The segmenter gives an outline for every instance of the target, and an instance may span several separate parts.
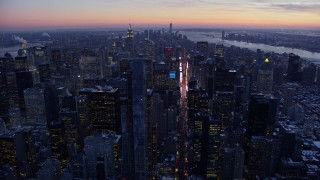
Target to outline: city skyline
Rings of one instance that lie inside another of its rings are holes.
[[[10,1],[6,0],[0,1],[0,8],[2,15],[0,18],[0,29],[40,29],[63,28],[109,28],[113,27],[120,28],[127,27],[127,23],[131,23],[138,27],[160,27],[168,24],[168,22],[173,22],[176,28],[191,28],[195,27],[212,28],[256,28],[315,29],[320,28],[320,3],[315,0],[286,1],[282,0],[278,1],[273,0],[269,1],[263,0],[233,0],[226,2],[203,0],[199,1],[183,0],[160,1],[160,0],[151,1],[141,0],[121,0],[114,2],[97,0],[89,1],[79,0],[81,1],[69,0],[61,2],[51,1],[29,0],[31,1],[14,0]]]

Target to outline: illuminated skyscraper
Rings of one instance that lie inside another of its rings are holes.
[[[202,175],[204,178],[206,175],[207,166],[208,152],[208,146],[209,136],[208,138],[209,126],[208,122],[210,117],[206,114],[202,113],[197,113],[192,117],[194,124],[194,128],[190,128],[190,129],[192,133],[192,140],[190,146],[192,147],[190,153],[190,166],[192,173]]]
[[[217,68],[220,68],[225,69],[226,65],[226,62],[224,58],[225,51],[224,49],[224,45],[222,44],[217,44],[215,48],[215,56],[214,54],[215,64]]]
[[[190,126],[191,128],[193,123],[192,118],[193,117],[198,113],[208,113],[209,111],[209,98],[207,93],[202,89],[190,89],[190,87],[187,94],[188,100],[187,102],[188,106],[188,117],[190,118],[189,122],[191,126]]]
[[[233,117],[232,116],[234,109],[234,103],[233,101],[234,97],[233,92],[218,91],[216,94],[215,99],[216,104],[215,105],[215,113],[220,119],[222,123],[222,127],[225,128],[227,128],[230,124],[229,120]]]
[[[222,123],[219,119],[210,118],[208,122],[203,122],[205,128],[207,125],[208,132],[204,132],[204,134],[208,134],[207,147],[207,151],[206,172],[206,178],[209,179],[217,179],[221,178],[222,165],[221,152],[223,147],[221,141],[222,143],[222,139],[221,136],[223,132]]]
[[[250,143],[250,147],[249,154],[246,155],[249,157],[248,165],[248,170],[246,179],[254,179],[257,177],[261,177],[263,169],[263,157],[266,152],[265,153],[265,148],[266,138],[263,136],[253,136],[251,139]]]
[[[79,121],[79,126],[81,139],[80,144],[80,149],[82,149],[84,144],[83,145],[83,140],[85,137],[90,135],[92,128],[91,119],[89,119],[88,114],[88,100],[87,95],[80,95],[76,97],[76,110],[78,115]]]
[[[25,71],[27,70],[29,65],[28,58],[27,56],[18,56],[16,57],[15,58],[15,68],[16,70]]]
[[[47,79],[51,78],[51,76],[50,65],[48,64],[41,64],[39,65],[38,66],[39,75],[40,77],[40,81],[43,82]]]
[[[271,62],[270,63],[268,58],[267,58],[264,63],[263,63],[258,71],[257,80],[257,92],[259,93],[270,94],[272,93],[273,85],[273,68]]]
[[[50,122],[47,126],[49,130],[51,142],[51,145],[52,157],[57,159],[60,160],[61,164],[62,169],[63,168],[65,167],[67,163],[68,153],[66,139],[66,132],[64,127],[64,123],[61,121],[57,121],[53,122]]]
[[[106,133],[110,131],[114,131],[118,134],[121,134],[121,120],[120,111],[119,94],[119,90],[111,87],[107,87],[103,89],[86,88],[88,89],[81,89],[80,95],[87,95],[88,107],[88,117],[92,122],[92,131],[99,133]]]
[[[125,50],[130,53],[130,57],[134,57],[135,53],[134,55],[134,34],[130,23],[129,26],[127,33],[127,36],[125,42]]]
[[[32,55],[32,64],[30,64],[36,67],[38,67],[38,65],[43,64],[49,64],[50,62],[49,63],[49,58],[47,58],[47,48],[43,46],[36,46],[38,47],[34,47],[31,49]]]
[[[173,56],[173,48],[171,47],[167,47],[165,48],[164,49],[164,62],[170,64],[171,64],[171,63]]]
[[[59,121],[62,121],[64,124],[66,132],[65,137],[68,149],[68,153],[70,157],[72,157],[76,155],[80,150],[80,136],[79,123],[76,110],[75,112],[69,109],[61,109],[59,113]]]
[[[0,166],[5,165],[3,164],[8,164],[15,169],[16,172],[20,178],[25,178],[28,174],[28,169],[27,169],[29,161],[28,156],[29,155],[28,142],[29,135],[27,129],[18,129],[20,130],[12,131],[2,134],[0,134]]]
[[[154,62],[153,65],[153,89],[156,90],[167,90],[168,88],[168,82],[170,69],[169,64],[163,63],[165,62],[159,62],[161,63]]]
[[[204,57],[204,59],[205,61],[208,57],[208,42],[206,41],[201,42],[203,41],[199,42],[197,42],[196,46],[196,50],[202,53],[203,53]]]
[[[215,54],[218,56],[224,56],[224,45],[222,44],[217,44],[215,48]]]

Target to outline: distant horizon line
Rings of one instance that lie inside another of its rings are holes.
[[[67,27],[47,27],[31,28],[25,27],[27,28],[6,28],[0,29],[0,32],[4,33],[17,32],[43,31],[73,31],[80,30],[78,31],[94,30],[98,31],[105,30],[115,30],[113,31],[127,30],[129,26],[121,26],[117,25],[115,26],[109,26],[111,27],[103,26],[89,26]],[[174,31],[179,30],[179,31],[184,30],[295,30],[316,31],[320,31],[320,28],[316,27],[304,27],[306,28],[300,27],[244,27],[231,27],[233,26],[227,27],[219,26],[215,27],[197,26],[199,27],[189,26],[176,26],[173,28]],[[134,23],[133,26],[132,30],[145,30],[149,29],[152,30],[156,30],[169,29],[169,25],[168,23],[168,27],[159,25],[157,26],[140,25],[134,26]],[[130,24],[129,22],[128,25]]]

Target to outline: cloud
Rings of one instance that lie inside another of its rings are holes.
[[[152,0],[154,1],[150,1],[150,3],[160,5],[158,6],[163,6],[171,8],[207,8],[212,9],[212,8],[221,10],[226,11],[243,11],[245,7],[246,8],[267,8],[269,4],[267,0],[244,0],[246,1],[240,0],[221,1],[215,0],[196,0],[198,1],[192,0]]]
[[[194,7],[199,5],[200,4],[196,1],[188,0],[156,0],[152,1],[147,1],[148,3],[155,4],[162,6],[169,7],[179,8]]]
[[[294,2],[290,3],[275,3],[271,4],[271,8],[281,9],[283,10],[290,11],[294,11],[307,12],[320,14],[320,3],[315,3],[317,2],[311,3],[306,3],[308,2],[303,3],[299,2]]]

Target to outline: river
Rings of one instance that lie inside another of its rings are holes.
[[[320,65],[320,53],[316,53],[304,50],[291,48],[277,46],[265,45],[267,44],[251,43],[244,42],[229,40],[222,40],[221,37],[221,32],[214,31],[212,32],[206,32],[186,31],[181,31],[180,33],[187,36],[188,39],[195,42],[200,41],[206,41],[210,43],[222,43],[226,46],[231,46],[233,45],[242,48],[247,48],[251,50],[255,51],[258,49],[260,49],[265,52],[273,52],[281,54],[286,52],[287,53],[293,53],[305,59],[307,59],[315,63]]]

